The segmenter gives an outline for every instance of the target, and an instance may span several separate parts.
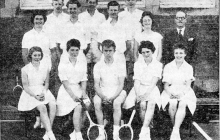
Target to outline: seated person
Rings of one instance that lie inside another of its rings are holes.
[[[163,109],[165,108],[168,103],[169,103],[169,114],[172,122],[174,126],[173,129],[170,139],[171,140],[181,140],[180,136],[179,129],[185,117],[186,111],[186,109],[187,105],[189,109],[192,114],[193,114],[196,108],[196,97],[194,92],[191,87],[191,82],[194,81],[193,73],[193,69],[191,65],[190,65],[185,61],[186,53],[186,48],[187,47],[182,44],[179,43],[174,45],[174,55],[175,59],[166,65],[165,65],[163,73],[163,78],[162,82],[164,83],[164,90],[161,95],[162,105]]]
[[[104,40],[102,43],[102,49],[104,56],[104,60],[100,60],[99,62],[95,64],[94,69],[94,74],[95,88],[96,94],[93,99],[94,100],[95,112],[97,118],[98,124],[104,127],[102,104],[113,104],[113,110],[114,108],[113,115],[114,123],[113,130],[113,134],[114,140],[118,139],[118,132],[120,124],[121,116],[121,106],[125,100],[126,96],[126,92],[123,90],[125,75],[126,77],[126,71],[120,63],[116,61],[115,60],[113,56],[115,52],[116,48],[114,41],[110,40]],[[102,132],[100,136],[101,138],[103,133]]]
[[[61,61],[58,67],[59,76],[62,83],[62,84],[58,92],[57,103],[57,116],[62,116],[66,115],[70,113],[74,110],[73,117],[72,115],[73,120],[74,130],[70,135],[71,140],[83,140],[81,132],[82,116],[82,107],[80,103],[82,97],[83,99],[84,97],[84,101],[87,106],[89,106],[90,102],[90,101],[86,93],[87,75],[87,64],[84,60],[78,59],[81,58],[77,56],[79,56],[80,44],[79,40],[73,39],[72,39],[67,42],[67,47],[66,49],[69,55],[69,59],[65,61]]]
[[[141,53],[144,59],[138,59],[138,60],[134,65],[134,86],[127,97],[123,107],[126,109],[133,107],[136,101],[140,104],[140,117],[143,123],[140,134],[139,135],[139,140],[149,140],[151,139],[150,134],[150,130],[149,126],[154,114],[155,106],[157,104],[159,109],[161,105],[160,96],[160,92],[157,86],[156,85],[158,81],[161,77],[162,71],[162,63],[159,62],[153,55],[155,48],[152,42],[148,41],[142,41],[140,44],[139,51],[140,55]]]
[[[55,116],[56,110],[56,102],[54,97],[52,93],[48,90],[49,82],[49,74],[50,68],[49,68],[47,63],[43,63],[42,58],[43,60],[43,53],[41,48],[39,47],[33,47],[29,49],[27,60],[31,63],[29,63],[22,68],[22,82],[24,90],[23,91],[20,97],[18,105],[18,110],[21,111],[29,111],[34,109],[35,107],[40,113],[40,119],[46,131],[45,135],[43,137],[44,140],[56,140],[56,139],[52,130],[52,127]],[[48,114],[46,104],[50,105],[49,106],[49,116]]]

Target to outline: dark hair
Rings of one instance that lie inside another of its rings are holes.
[[[120,4],[116,1],[110,1],[107,5],[108,10],[110,6],[118,6],[119,10],[120,8]]]
[[[43,52],[41,48],[37,46],[32,46],[34,47],[31,47],[28,53],[27,59],[30,63],[32,60],[32,54],[35,52],[40,52],[41,54],[41,61],[43,57]]]
[[[154,17],[153,14],[149,11],[144,11],[142,14],[142,16],[140,20],[141,25],[143,26],[143,19],[145,16],[149,16],[151,18],[152,22],[152,27],[156,26],[155,25]]]
[[[173,49],[174,47],[173,52],[173,54],[175,50],[178,49],[184,50],[185,54],[187,54],[187,48],[186,44],[181,42],[182,43],[177,43],[173,45]]]
[[[153,43],[149,41],[141,41],[140,45],[138,50],[140,54],[142,53],[142,49],[145,48],[150,49],[152,52],[153,54],[155,51],[155,47]]]
[[[78,0],[69,0],[66,4],[67,9],[69,6],[69,4],[76,4],[78,8],[82,6],[81,5]]]
[[[31,23],[34,24],[34,20],[35,16],[39,15],[43,16],[44,22],[44,24],[47,20],[46,13],[42,11],[34,11],[31,17]]]
[[[96,4],[98,4],[98,0],[96,0]],[[87,4],[89,0],[86,0],[86,2]]]
[[[68,41],[66,45],[68,47],[66,48],[67,52],[68,52],[71,47],[76,47],[80,49],[80,47],[81,45],[79,40],[75,39],[72,39]]]
[[[113,47],[115,51],[116,47],[115,42],[111,40],[107,39],[108,40],[104,40],[101,45],[102,45],[102,49],[103,51],[103,47],[107,47],[108,48]]]

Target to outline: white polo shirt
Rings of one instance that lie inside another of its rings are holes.
[[[62,12],[62,13],[57,16],[54,15],[54,13],[52,13],[47,16],[47,20],[44,25],[45,29],[46,29],[46,33],[47,33],[51,41],[51,48],[52,48],[56,47],[56,43],[60,43],[61,30],[64,25],[65,27],[65,23],[69,20],[69,15],[65,13]]]
[[[114,26],[110,23],[112,19],[113,18],[107,18],[109,19],[105,21],[100,27],[99,33],[98,34],[98,38],[99,42],[101,42],[107,39],[113,40],[115,43],[116,47],[116,51],[121,54],[123,54],[125,52],[126,48],[126,39],[127,41],[126,29],[123,23],[119,20],[117,22]]]
[[[136,32],[141,32],[142,27],[140,23],[140,20],[142,16],[143,11],[138,9],[135,9],[132,13],[127,10],[129,9],[125,8],[124,11],[120,12],[119,15],[119,20],[122,20],[125,24],[128,31],[129,29],[129,37],[132,38],[133,38]]]
[[[27,48],[29,52],[30,47],[37,46],[41,48],[43,52],[45,58],[46,56],[50,57],[50,41],[44,30],[44,29],[39,32],[37,32],[33,27],[33,29],[25,33],[22,40],[22,48]]]
[[[92,32],[98,32],[99,27],[105,20],[106,22],[106,19],[104,15],[105,14],[100,13],[96,8],[94,15],[92,16],[89,14],[87,10],[80,14],[79,15],[79,22],[80,20],[82,24],[83,23],[86,33],[87,37],[87,39],[90,43],[91,42],[91,38],[93,37],[91,33]]]

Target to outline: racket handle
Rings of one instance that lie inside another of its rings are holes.
[[[133,119],[136,112],[136,110],[133,110],[129,121],[128,124],[129,125],[131,125],[131,123]]]
[[[16,76],[16,83],[18,83],[18,76]]]
[[[209,137],[202,129],[196,122],[192,122],[192,123],[203,136],[208,140],[212,140],[213,139]]]

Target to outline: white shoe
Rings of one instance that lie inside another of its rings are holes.
[[[76,134],[75,132],[76,140],[83,140],[82,135],[82,133],[81,132],[77,132]],[[72,140],[72,139],[71,138],[71,140]]]
[[[180,136],[179,129],[177,129],[173,128],[173,130],[171,134],[170,140],[181,140]]]
[[[45,133],[44,137],[43,135],[43,140],[49,140],[49,138],[47,134]]]
[[[70,136],[70,140],[76,140],[75,130],[68,136]]]
[[[52,132],[48,132],[47,134],[49,138],[49,140],[56,140],[54,133],[51,131]]]
[[[147,128],[142,128],[140,133],[139,136],[139,140],[151,140],[150,131],[149,127]]]
[[[117,132],[113,132],[113,140],[120,140],[118,130]]]
[[[105,140],[106,139],[105,136],[104,132],[99,131],[100,133],[98,137],[97,136],[96,140]]]

